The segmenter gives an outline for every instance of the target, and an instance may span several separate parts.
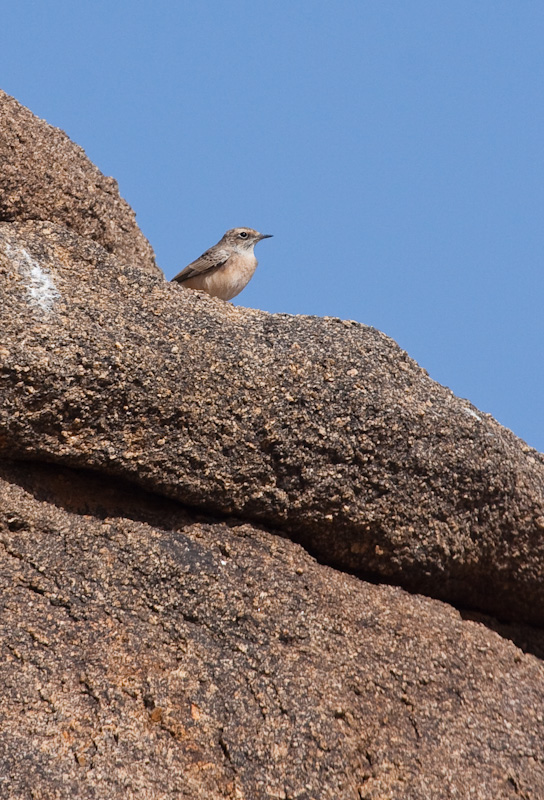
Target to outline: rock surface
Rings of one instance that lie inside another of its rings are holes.
[[[544,458],[494,421],[437,384],[386,336],[366,326],[338,320],[272,315],[236,307],[164,282],[129,209],[75,145],[7,97],[0,95],[0,151],[11,166],[0,180],[0,493],[1,640],[0,779],[10,798],[134,798],[332,799],[539,798],[544,796],[543,667],[536,655],[544,654],[541,627],[544,617]]]
[[[0,775],[10,783],[11,797],[85,798],[324,798],[348,800],[395,798],[538,798],[544,783],[542,732],[544,708],[544,669],[541,663],[482,625],[464,620],[450,606],[388,586],[375,586],[316,563],[299,545],[240,521],[197,520],[175,504],[135,494],[132,487],[116,487],[111,481],[59,468],[4,464],[0,472],[0,536],[3,577],[0,674],[3,710],[0,743]]]
[[[301,542],[323,562],[401,584],[407,588],[514,620],[544,622],[544,459],[495,422],[436,383],[388,337],[363,325],[337,320],[276,315],[234,307],[153,276],[135,266],[124,266],[98,245],[50,222],[0,223],[1,326],[0,365],[0,450],[7,458],[32,458],[103,471],[196,507],[270,525]]]
[[[47,124],[0,89],[0,220],[9,221],[30,219],[53,221],[97,242],[125,263],[137,262],[141,268],[155,274],[161,274],[156,265],[152,248],[137,226],[134,213],[130,207],[119,195],[117,182],[112,178],[105,177],[88,159],[83,150],[69,139],[64,132]]]

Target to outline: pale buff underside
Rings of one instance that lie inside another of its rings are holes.
[[[200,275],[196,275],[186,280],[182,281],[182,285],[189,288],[202,290],[215,297],[225,300],[230,300],[243,290],[253,275],[258,263],[254,255],[233,254],[225,263],[215,271]]]

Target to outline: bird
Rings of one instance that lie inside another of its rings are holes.
[[[243,290],[253,275],[258,263],[254,253],[254,246],[263,239],[272,238],[270,234],[262,234],[252,228],[240,227],[228,230],[216,245],[205,251],[202,255],[179,272],[172,280],[187,288],[201,290],[212,296],[229,301]]]

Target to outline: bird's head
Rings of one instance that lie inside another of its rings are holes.
[[[222,241],[230,246],[239,250],[251,250],[255,245],[259,241],[266,238],[271,238],[272,235],[262,234],[252,228],[240,227],[239,228],[229,229],[224,235]]]

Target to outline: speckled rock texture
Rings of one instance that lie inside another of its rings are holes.
[[[160,275],[150,244],[136,225],[134,211],[119,195],[117,182],[112,178],[104,176],[88,159],[83,150],[69,139],[64,132],[47,124],[0,89],[0,220],[10,221],[27,219],[54,221],[83,236],[93,239],[124,262],[137,262],[141,269]]]
[[[234,306],[164,281],[127,205],[73,143],[6,96],[0,96],[0,157],[11,166],[0,179],[0,478],[0,794],[13,800],[223,798],[235,800],[437,800],[451,798],[544,798],[544,581],[544,458],[495,421],[435,382],[387,336],[365,325],[334,319],[273,315]]]
[[[299,545],[242,521],[200,519],[177,504],[133,492],[135,488],[63,468],[4,463],[0,469],[0,553],[1,559],[0,674],[1,696],[0,779],[10,790],[1,797],[58,799],[187,798],[378,800],[460,798],[541,798],[543,787],[544,668],[541,662],[478,622],[464,620],[453,607],[394,587],[372,585],[315,562]]]
[[[124,266],[99,245],[51,222],[0,223],[0,320],[4,337],[0,345],[0,451],[5,457],[51,461],[128,479],[144,488],[211,512],[235,515],[271,526],[297,540],[323,562],[509,619],[541,624],[544,620],[544,459],[505,429],[436,383],[384,334],[363,325],[338,320],[277,315],[235,307],[168,282],[134,266]]]

